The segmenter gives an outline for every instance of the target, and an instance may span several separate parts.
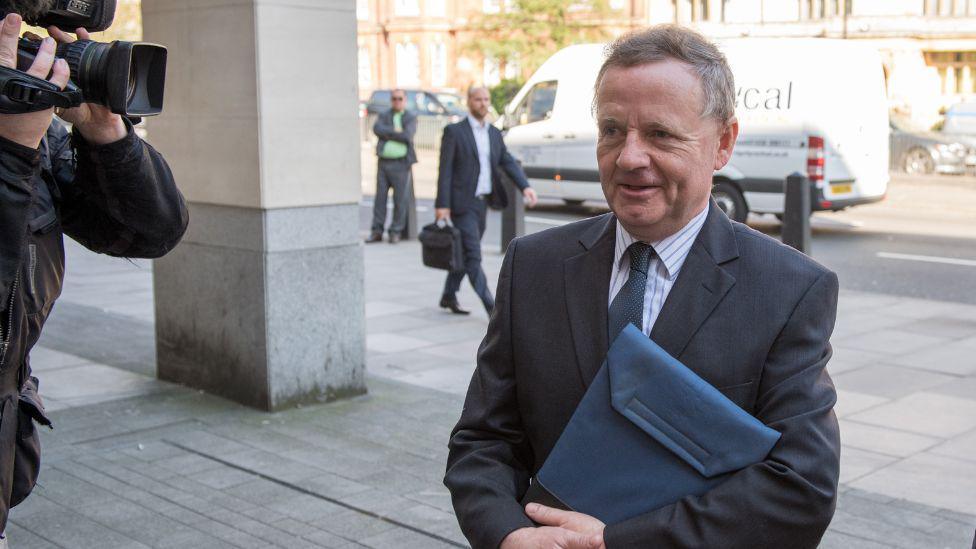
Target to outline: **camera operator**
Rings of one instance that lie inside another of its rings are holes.
[[[73,125],[71,134],[51,116],[53,109],[20,114],[0,114],[0,533],[4,530],[10,508],[24,499],[34,485],[40,461],[38,438],[32,420],[50,426],[37,393],[37,380],[31,376],[28,356],[56,299],[60,294],[64,268],[63,234],[67,234],[92,251],[115,256],[151,258],[162,256],[175,246],[185,231],[188,219],[184,201],[162,156],[134,134],[131,123],[103,106],[86,103],[58,114]],[[55,39],[46,38],[27,73],[63,88],[69,80],[69,65],[62,59],[55,59]],[[10,12],[0,24],[0,65],[15,68],[21,21],[20,15]],[[71,36],[52,26],[48,32],[59,41],[74,41]],[[85,29],[77,29],[78,38],[88,39]]]

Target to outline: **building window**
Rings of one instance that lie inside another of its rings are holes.
[[[962,52],[925,52],[925,60],[927,65],[937,69],[941,82],[941,91],[943,95],[966,94],[974,93],[976,86],[973,76],[976,72],[976,51],[966,51]]]
[[[416,16],[420,15],[418,0],[396,0],[394,12],[396,16]]]
[[[401,87],[415,87],[419,86],[420,76],[420,66],[419,51],[417,45],[412,43],[398,43],[396,46],[396,65],[397,85]]]
[[[501,0],[483,0],[483,12],[488,14],[497,13],[501,12]]]
[[[441,87],[446,86],[447,82],[447,71],[446,48],[443,43],[432,43],[429,48],[430,50],[430,78],[432,86]]]
[[[483,82],[485,86],[496,86],[501,80],[500,71],[500,67],[498,59],[493,57],[487,57],[484,59],[483,72]]]
[[[369,21],[369,0],[357,0],[357,19],[360,21]]]
[[[427,14],[432,17],[446,17],[446,0],[426,0]]]
[[[506,61],[504,71],[504,79],[519,79],[521,75],[521,70],[520,57],[518,53],[516,53]]]
[[[367,89],[372,87],[372,78],[370,52],[367,47],[358,47],[358,73],[359,87],[362,89]]]

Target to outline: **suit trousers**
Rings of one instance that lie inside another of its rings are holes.
[[[374,203],[371,232],[375,234],[383,234],[386,219],[387,197],[391,187],[393,191],[393,198],[394,206],[392,219],[389,228],[389,234],[403,234],[407,225],[409,188],[411,173],[411,164],[406,158],[400,159],[388,159],[378,158],[376,192]]]
[[[473,208],[460,212],[451,211],[452,224],[461,231],[465,263],[465,270],[460,272],[452,272],[448,274],[444,288],[443,297],[449,300],[455,299],[463,278],[466,274],[474,290],[481,300],[486,310],[490,312],[494,306],[494,299],[488,287],[486,276],[481,265],[481,239],[486,227],[487,206],[483,199],[474,200]]]

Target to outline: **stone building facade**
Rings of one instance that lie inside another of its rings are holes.
[[[891,107],[926,123],[936,120],[941,109],[961,101],[976,100],[976,0],[608,0],[610,14],[603,23],[611,36],[632,28],[664,22],[677,22],[693,26],[712,38],[748,37],[820,37],[866,41],[878,48],[884,61]],[[504,66],[463,46],[470,39],[472,24],[481,14],[506,9],[506,0],[357,0],[359,76],[360,96],[365,98],[372,89],[396,86],[459,91],[474,83],[492,84],[507,76],[527,76],[525,69],[514,64]]]

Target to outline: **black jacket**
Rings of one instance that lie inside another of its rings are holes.
[[[476,140],[469,121],[467,117],[459,122],[444,127],[441,145],[437,195],[435,202],[435,208],[449,208],[456,214],[473,208],[477,202],[476,193],[478,180],[481,169]],[[488,205],[496,209],[501,209],[507,206],[507,194],[501,178],[503,171],[520,191],[530,186],[519,164],[506,148],[501,131],[489,123],[488,130],[490,151],[489,156],[492,187],[491,194],[487,196]]]
[[[829,339],[834,322],[838,292],[837,276],[804,255],[726,217],[714,202],[649,335],[660,346],[750,414],[783,435],[766,459],[735,473],[702,496],[688,496],[675,503],[606,527],[604,538],[607,549],[776,548],[815,548],[831,519],[837,494],[840,443],[837,420],[832,410],[837,395],[825,368],[831,353]],[[519,238],[510,243],[499,276],[496,302],[459,421],[452,435],[445,479],[463,532],[475,549],[495,549],[509,532],[532,525],[519,503],[532,478],[545,461],[604,360],[609,346],[607,330],[609,285],[614,252],[616,218],[609,214]],[[606,451],[614,451],[613,441],[606,441]]]
[[[54,120],[37,150],[0,138],[0,532],[5,526],[9,508],[24,499],[34,484],[39,464],[39,447],[31,418],[49,426],[37,394],[37,379],[30,376],[29,354],[61,290],[64,271],[64,252],[62,234],[66,234],[93,251],[121,257],[160,257],[175,246],[189,222],[185,204],[165,161],[152,147],[137,137],[127,121],[128,137],[103,147],[89,144],[76,132],[70,136],[62,124]]]

